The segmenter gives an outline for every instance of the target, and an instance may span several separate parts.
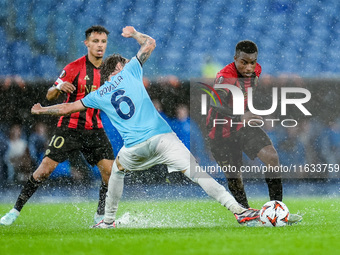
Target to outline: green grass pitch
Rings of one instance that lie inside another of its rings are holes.
[[[210,199],[197,200],[145,201],[121,201],[118,216],[122,221],[117,229],[90,229],[96,204],[92,202],[88,203],[67,203],[45,204],[29,203],[23,210],[20,216],[12,226],[0,226],[0,254],[137,254],[304,254],[340,254],[340,235],[339,198],[289,198],[284,201],[293,213],[299,212],[304,214],[304,221],[297,225],[278,228],[252,227],[254,228],[239,226],[232,213]],[[252,200],[252,206],[259,208],[267,201],[263,199]],[[8,204],[0,204],[0,214],[2,215],[12,207]]]

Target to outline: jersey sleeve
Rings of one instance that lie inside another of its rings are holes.
[[[217,74],[215,82],[217,84],[229,84],[234,85],[237,80],[238,76],[236,68],[234,64],[235,63],[231,63],[226,66]]]
[[[100,109],[100,106],[97,101],[98,90],[90,93],[80,100],[85,107],[90,108]]]
[[[261,65],[257,63],[256,62],[256,66],[254,71],[256,76],[259,77],[261,75],[262,69]]]
[[[141,79],[142,79],[143,75],[143,69],[141,63],[135,55],[127,64],[126,64],[124,69],[130,73],[135,77]]]
[[[73,83],[74,80],[77,75],[78,71],[77,73],[76,66],[73,64],[75,63],[71,63],[64,67],[64,68],[58,78],[55,82],[54,85],[57,86],[59,84],[67,81],[68,82]]]
[[[235,85],[237,78],[233,77],[233,75],[227,72],[219,72],[215,81],[215,84],[224,84]],[[229,89],[225,88],[221,89],[215,89],[217,90],[219,95],[222,97],[222,95],[223,95],[227,96],[229,93]],[[220,93],[222,92],[227,92],[225,93]]]

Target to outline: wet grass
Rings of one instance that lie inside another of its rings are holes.
[[[17,221],[11,226],[0,226],[0,254],[338,254],[340,247],[339,241],[340,235],[339,198],[321,198],[313,198],[285,199],[290,211],[304,213],[304,220],[298,225],[279,228],[250,228],[239,226],[231,213],[217,203],[211,200],[149,201],[123,201],[120,205],[118,217],[122,222],[117,229],[104,230],[100,229],[90,229],[96,204],[90,203],[27,204]],[[12,206],[8,204],[0,204],[0,214],[3,215]],[[251,205],[258,208],[267,200],[257,200]]]

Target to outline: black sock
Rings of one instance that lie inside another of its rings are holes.
[[[24,185],[22,189],[14,207],[14,208],[20,212],[23,207],[30,198],[35,192],[38,188],[40,186],[41,182],[36,181],[33,177],[33,174],[32,174]]]
[[[275,200],[282,201],[282,196],[283,198],[282,192],[283,194],[282,183],[282,179],[280,178],[266,178],[266,181],[268,185],[269,194],[270,200]]]
[[[108,189],[107,185],[102,182],[100,188],[99,195],[99,199],[97,211],[97,214],[102,215],[104,215],[105,211],[105,204],[106,194],[108,190]]]
[[[228,187],[231,193],[239,204],[241,204],[243,207],[248,208],[250,207],[248,203],[244,187],[242,179],[238,178],[229,178],[228,181]]]

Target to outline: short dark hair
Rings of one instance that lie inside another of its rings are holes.
[[[108,80],[108,79],[111,74],[115,70],[116,66],[119,62],[125,64],[127,61],[127,59],[123,57],[119,54],[115,54],[111,55],[104,60],[101,66],[100,72],[101,76],[101,79],[102,83],[103,83]]]
[[[105,34],[109,35],[109,31],[104,27],[99,25],[96,25],[92,26],[85,31],[85,36],[87,40],[88,38],[91,34],[92,32],[96,32],[100,34],[101,33],[107,33]]]
[[[257,53],[258,53],[258,49],[256,44],[252,41],[248,40],[245,40],[238,42],[235,49],[235,56],[239,56],[240,52],[243,52],[248,54]]]

